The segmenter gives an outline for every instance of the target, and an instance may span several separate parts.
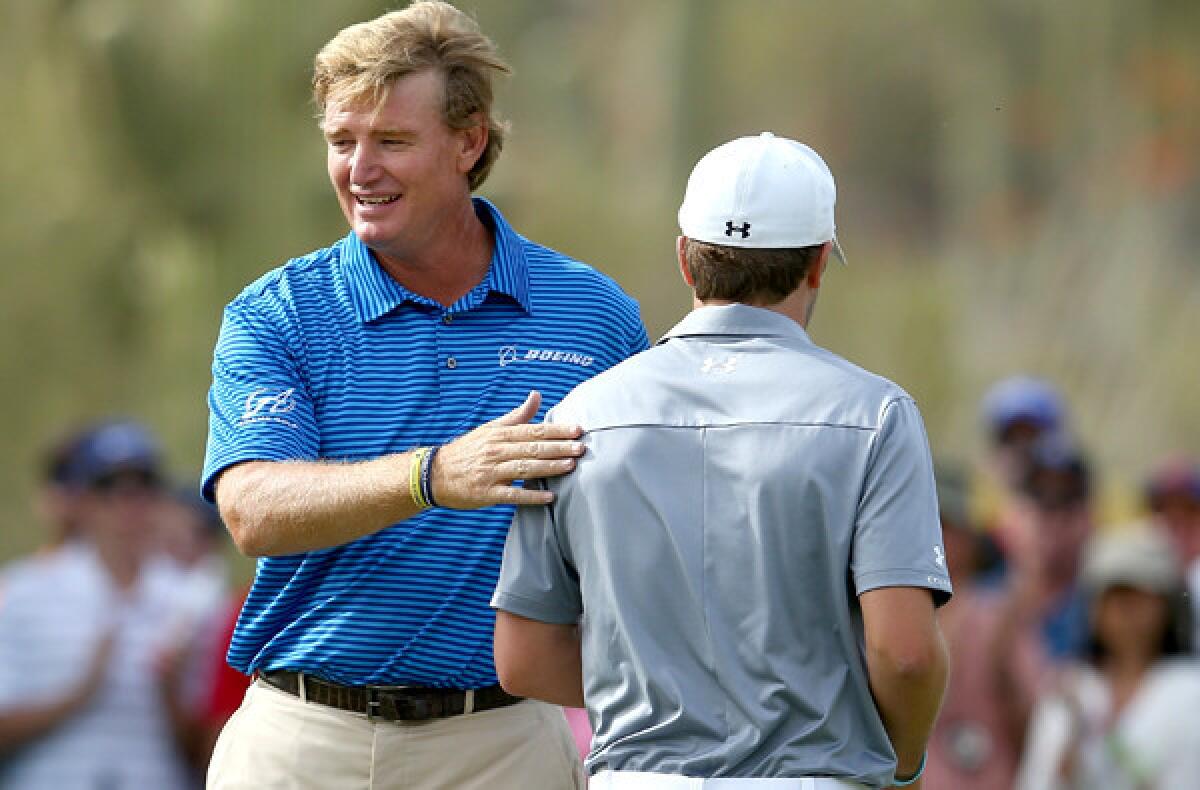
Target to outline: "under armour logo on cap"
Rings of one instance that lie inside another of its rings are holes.
[[[836,187],[830,169],[815,151],[802,143],[765,132],[758,135],[738,138],[710,151],[693,167],[678,216],[682,235],[692,240],[722,246],[749,248],[799,248],[831,243],[833,254],[844,261],[835,233],[834,211],[836,200]]]
[[[732,237],[734,232],[737,232],[741,234],[741,238],[745,239],[750,236],[750,228],[751,226],[749,222],[745,222],[739,227],[735,226],[732,220],[726,222],[725,236]]]

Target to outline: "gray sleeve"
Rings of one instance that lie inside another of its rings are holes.
[[[555,526],[554,506],[520,506],[507,536],[499,579],[491,604],[495,608],[538,621],[560,624],[575,624],[582,613],[582,606],[578,575],[561,549]],[[530,481],[526,485],[532,488],[545,488],[543,481]]]
[[[903,396],[888,403],[872,448],[857,514],[851,560],[851,570],[857,594],[878,588],[900,586],[928,588],[934,591],[935,602],[941,606],[953,592],[947,571],[931,457],[921,417],[913,400]]]

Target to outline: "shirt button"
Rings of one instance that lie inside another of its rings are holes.
[[[453,319],[453,314],[446,313],[442,318],[442,322],[447,325],[452,323]]]
[[[457,360],[453,357],[449,357],[446,363],[447,367],[452,370],[457,367]]]

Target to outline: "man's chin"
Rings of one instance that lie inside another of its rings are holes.
[[[352,228],[359,239],[369,246],[384,244],[395,235],[395,231],[389,229],[382,223],[376,220],[365,220],[356,217],[352,224]]]

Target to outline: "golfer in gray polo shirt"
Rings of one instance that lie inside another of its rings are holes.
[[[681,210],[678,255],[684,279],[695,291],[695,309],[655,347],[580,385],[547,418],[585,426],[587,451],[573,473],[544,484],[556,495],[552,506],[521,509],[508,537],[498,589],[495,656],[501,682],[510,692],[567,705],[586,705],[595,733],[587,763],[594,788],[878,788],[910,784],[921,774],[924,750],[944,689],[948,666],[934,608],[950,596],[929,450],[918,408],[901,388],[814,345],[805,332],[830,254],[841,255],[834,234],[835,183],[823,160],[807,146],[766,133],[721,145],[696,164]]]

